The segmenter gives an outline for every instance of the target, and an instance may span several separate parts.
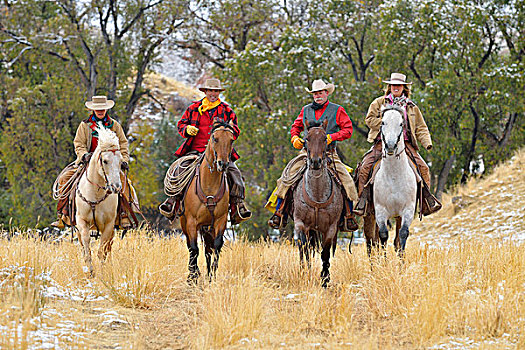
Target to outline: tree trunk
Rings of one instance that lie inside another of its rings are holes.
[[[451,170],[454,163],[456,159],[456,155],[452,154],[445,162],[439,173],[437,186],[436,189],[436,198],[441,199],[446,184]]]

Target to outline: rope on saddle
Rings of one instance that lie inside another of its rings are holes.
[[[181,194],[187,187],[191,181],[195,172],[203,157],[203,154],[199,155],[193,155],[179,158],[174,162],[172,164],[166,173],[164,180],[164,191],[167,196],[175,196]],[[193,161],[190,160],[193,156]],[[190,162],[187,164],[183,163]]]
[[[303,155],[298,156],[291,161],[285,168],[281,177],[281,181],[286,187],[290,187],[294,185],[302,176],[307,166],[306,162],[307,156],[306,153],[303,157]],[[290,172],[291,170],[297,162],[303,162],[303,164],[299,170],[292,174]]]
[[[57,177],[53,185],[52,190],[53,200],[62,200],[68,198],[75,187],[77,180],[83,172],[84,167],[85,169],[85,164],[81,163],[77,168],[75,168],[75,163],[71,163],[65,167]],[[60,184],[59,180],[68,172],[72,172],[76,169],[76,170],[70,178],[64,183]]]

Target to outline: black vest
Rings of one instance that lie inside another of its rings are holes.
[[[326,132],[328,134],[332,134],[338,132],[340,128],[337,123],[336,118],[337,112],[340,106],[334,103],[328,102],[328,105],[322,115],[318,120],[315,117],[315,111],[312,107],[312,104],[306,105],[303,112],[303,120],[304,130],[307,131],[306,122],[307,120],[309,124],[322,123],[326,118],[328,121]],[[329,147],[336,147],[336,141],[333,141]]]

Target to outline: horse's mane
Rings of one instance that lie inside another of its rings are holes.
[[[98,134],[98,142],[97,147],[101,152],[113,149],[120,149],[119,140],[115,132],[107,128],[104,128],[101,124],[97,124],[96,130]]]
[[[316,122],[313,122],[309,124],[308,123],[307,130],[308,130],[315,127],[322,127],[322,123],[318,121],[314,121]]]
[[[400,113],[402,117],[404,115],[404,111],[402,107],[398,105],[392,104],[388,104],[384,106],[383,106],[381,110],[381,116],[383,116],[387,111],[394,110]]]
[[[213,124],[211,132],[212,133],[217,129],[221,127],[224,127],[234,132],[234,127],[224,120],[220,119],[217,119]]]

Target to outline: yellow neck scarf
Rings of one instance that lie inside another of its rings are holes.
[[[202,115],[205,111],[210,110],[218,106],[221,102],[220,98],[219,98],[213,103],[212,103],[205,97],[202,102],[201,104],[202,105],[198,107],[199,114]]]

